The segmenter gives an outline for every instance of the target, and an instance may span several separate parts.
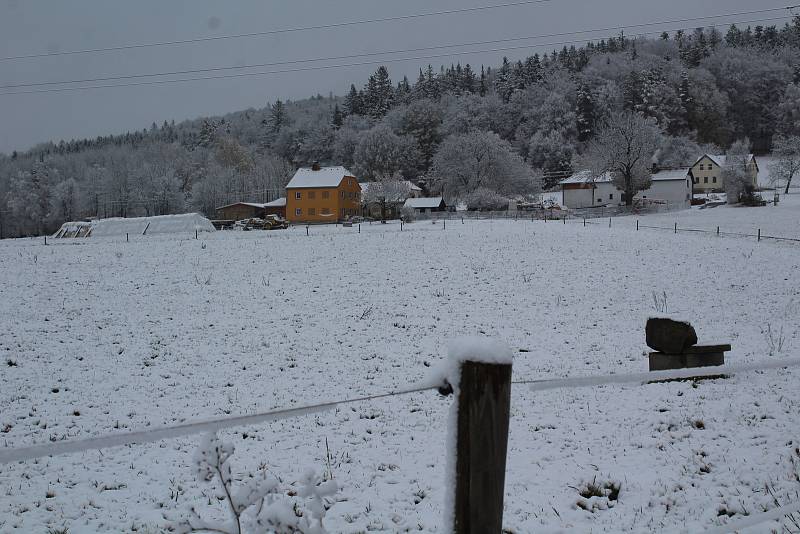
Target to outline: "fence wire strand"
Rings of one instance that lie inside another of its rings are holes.
[[[213,432],[233,427],[257,424],[322,412],[333,409],[339,405],[362,402],[436,389],[440,386],[427,383],[410,388],[380,394],[315,404],[248,415],[236,416],[140,430],[114,435],[101,436],[83,439],[39,444],[25,447],[0,449],[0,465],[43,457],[128,445],[141,444],[207,432]],[[700,377],[713,377],[741,372],[777,369],[800,366],[800,358],[766,363],[660,371],[630,374],[513,381],[512,384],[529,386],[530,391],[542,391],[555,389],[587,387],[611,384],[642,383]]]

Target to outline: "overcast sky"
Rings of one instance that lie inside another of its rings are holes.
[[[0,85],[67,80],[303,59],[538,35],[785,6],[779,0],[654,0],[552,0],[538,4],[511,6],[481,12],[444,15],[399,21],[356,25],[342,28],[293,32],[261,37],[211,41],[204,43],[107,52],[0,61]],[[344,0],[244,0],[228,2],[205,0],[139,0],[133,1],[91,0],[0,0],[0,57],[226,35],[506,3],[510,0],[407,0],[400,2]],[[461,62],[477,66],[498,64],[503,55],[516,59],[554,47],[540,44],[608,35],[609,31],[586,35],[530,40],[528,49],[477,53],[436,59],[401,62],[379,57],[367,65],[165,85],[97,89],[71,92],[0,96],[0,153],[26,149],[39,142],[99,135],[143,128],[155,121],[187,119],[265,105],[269,101],[329,93],[344,94],[353,82],[360,87],[379,64],[386,64],[394,81],[407,74],[413,83],[419,65]],[[732,21],[747,21],[785,14],[771,13],[717,19],[722,30]],[[711,24],[695,22],[630,30],[628,34]],[[426,55],[440,52],[420,52],[398,56]],[[513,46],[500,44],[473,48]],[[337,62],[363,62],[364,58]]]

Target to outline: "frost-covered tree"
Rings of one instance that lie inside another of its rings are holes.
[[[795,176],[800,170],[800,136],[777,137],[774,141],[773,155],[776,159],[769,169],[770,173],[770,180],[777,186],[778,181],[783,180],[785,184],[784,194],[789,194],[790,185]]]
[[[369,204],[374,203],[380,204],[381,210],[381,219],[385,221],[387,214],[387,208],[392,204],[396,205],[403,202],[411,196],[411,184],[406,180],[398,172],[390,176],[384,176],[370,183],[362,195],[362,202]]]
[[[606,172],[610,173],[616,187],[623,192],[626,205],[632,205],[634,196],[640,191],[650,187],[651,179],[652,157],[660,145],[661,131],[654,119],[647,119],[631,111],[615,112],[598,130],[595,136],[587,145],[584,161],[594,174],[598,176]]]
[[[541,186],[537,178],[508,142],[504,141],[496,134],[479,131],[473,131],[469,133],[448,137],[441,145],[434,158],[429,175],[433,189],[442,193],[450,200],[464,197],[480,188],[486,188],[502,195],[534,194],[540,192]]]
[[[398,136],[386,125],[381,124],[363,134],[353,156],[354,162],[354,172],[361,178],[371,180],[377,180],[390,177],[399,172],[408,177],[413,173],[413,168],[419,156],[413,139],[406,136]]]
[[[749,139],[745,138],[733,143],[727,152],[725,162],[721,174],[728,203],[732,204],[744,201],[748,197],[752,196],[754,189],[752,182],[747,172],[747,167],[750,162],[751,146]]]

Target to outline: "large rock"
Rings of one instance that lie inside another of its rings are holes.
[[[669,354],[679,354],[698,342],[696,333],[693,327],[687,322],[677,321],[665,318],[651,318],[647,320],[646,329],[646,342],[648,346],[657,351]]]

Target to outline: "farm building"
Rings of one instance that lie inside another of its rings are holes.
[[[563,206],[570,208],[582,208],[596,206],[619,205],[624,204],[623,193],[614,185],[610,173],[605,173],[598,177],[593,175],[590,171],[585,170],[577,173],[559,183],[562,188]],[[636,199],[664,202],[671,206],[689,207],[691,201],[692,189],[691,176],[686,168],[677,170],[662,170],[651,175],[652,183],[649,189],[637,193]]]
[[[403,206],[403,209],[412,209],[417,213],[426,213],[446,211],[447,207],[442,197],[422,197],[420,198],[410,198],[406,200]]]
[[[334,222],[347,219],[360,213],[360,205],[361,189],[354,175],[342,166],[324,168],[315,163],[311,168],[299,168],[286,187],[287,192],[286,201],[286,218],[292,222],[317,223]]]
[[[724,191],[724,186],[722,172],[725,168],[735,164],[728,160],[727,156],[723,155],[717,155],[703,154],[691,167],[691,171],[694,183],[694,191],[700,193],[720,192]],[[758,187],[758,181],[759,169],[758,164],[753,154],[747,156],[746,172],[754,187]]]
[[[234,221],[251,218],[262,218],[264,214],[265,204],[261,203],[240,202],[235,203],[220,207],[215,210],[217,219],[220,220]]]
[[[65,222],[53,236],[57,238],[82,237],[97,237],[135,235],[145,235],[179,233],[194,234],[195,231],[204,232],[212,232],[216,229],[208,219],[197,213],[130,218],[112,218],[78,222]]]
[[[422,196],[422,189],[408,180],[400,181],[376,182],[364,182],[360,183],[362,191],[362,215],[378,219],[386,218],[391,219],[397,218],[404,203],[408,198],[418,198]]]
[[[286,206],[287,204],[285,196],[264,204],[264,215],[276,215],[282,218],[286,218]]]

